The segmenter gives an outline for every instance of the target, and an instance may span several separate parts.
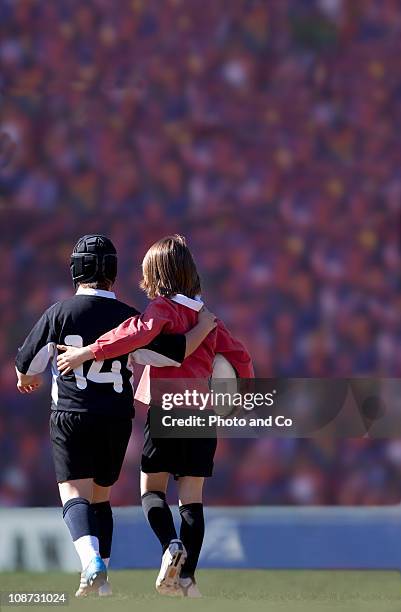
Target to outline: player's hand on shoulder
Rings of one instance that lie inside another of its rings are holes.
[[[88,347],[77,348],[75,347],[63,345],[57,345],[58,351],[62,353],[57,356],[57,367],[61,375],[67,374],[78,367],[85,362],[94,358],[93,354]]]
[[[200,310],[198,317],[198,323],[205,326],[205,328],[208,328],[210,332],[211,331],[216,327],[217,323],[216,315],[208,310],[206,306],[203,306],[202,310]]]

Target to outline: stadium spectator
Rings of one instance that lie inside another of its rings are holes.
[[[148,246],[162,235],[177,232],[186,234],[208,288],[206,302],[251,349],[259,376],[300,376],[401,375],[399,219],[401,202],[400,89],[401,15],[397,0],[281,0],[277,2],[234,0],[222,4],[206,0],[124,0],[117,5],[106,1],[12,2],[4,1],[0,23],[0,170],[1,260],[0,312],[2,332],[0,351],[1,416],[0,421],[0,503],[4,505],[55,504],[56,496],[48,445],[46,391],[29,401],[16,395],[12,363],[16,348],[33,322],[48,305],[72,292],[65,266],[70,246],[84,230],[110,234],[122,255],[118,293],[127,302],[144,307],[138,287],[139,263]],[[207,493],[212,503],[383,504],[401,501],[401,465],[397,441],[223,440],[219,447],[216,476]],[[132,442],[114,503],[138,503],[139,433]]]

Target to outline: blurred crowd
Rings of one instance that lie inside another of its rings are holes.
[[[29,397],[17,396],[12,362],[18,345],[44,308],[71,293],[68,265],[72,244],[84,233],[103,232],[112,237],[120,254],[117,296],[139,308],[147,303],[139,288],[141,258],[150,244],[165,233],[185,233],[200,270],[207,304],[251,350],[259,377],[401,376],[401,294],[400,290],[401,120],[401,8],[398,0],[201,0],[95,0],[81,1],[0,0],[0,311],[2,338],[0,349],[0,505],[45,505],[58,503],[48,439],[48,391]],[[220,440],[214,478],[208,483],[206,498],[210,504],[387,504],[401,501],[401,440]],[[114,494],[115,504],[139,503],[138,469],[144,413],[140,409],[124,472]]]

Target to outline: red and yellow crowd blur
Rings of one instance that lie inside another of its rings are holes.
[[[81,234],[98,231],[111,236],[119,251],[118,297],[140,308],[147,303],[139,288],[141,258],[150,244],[165,233],[185,233],[202,275],[205,301],[250,349],[258,376],[342,377],[401,374],[400,222],[401,188],[401,89],[400,85],[401,17],[397,0],[286,0],[274,1],[123,0],[116,5],[108,0],[3,1],[0,22],[0,167],[1,263],[0,312],[2,335],[0,349],[0,505],[54,505],[57,500],[48,436],[48,390],[26,397],[17,395],[12,361],[20,341],[48,305],[72,293],[68,264],[72,246]],[[209,504],[344,504],[369,505],[397,503],[401,500],[401,440],[220,440],[214,477],[207,485],[206,498]],[[139,503],[138,469],[144,411],[139,411],[123,474],[114,494],[114,504]]]

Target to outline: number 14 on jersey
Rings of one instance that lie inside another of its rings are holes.
[[[87,380],[97,383],[104,384],[113,384],[113,389],[118,393],[122,393],[123,389],[123,379],[121,375],[121,362],[117,360],[113,360],[110,372],[101,372],[104,362],[105,361],[93,361],[85,378],[83,368],[83,364],[73,370],[75,376],[77,387],[82,390],[86,389],[87,385]],[[83,345],[83,338],[79,335],[67,335],[65,338],[65,345],[81,348]]]

